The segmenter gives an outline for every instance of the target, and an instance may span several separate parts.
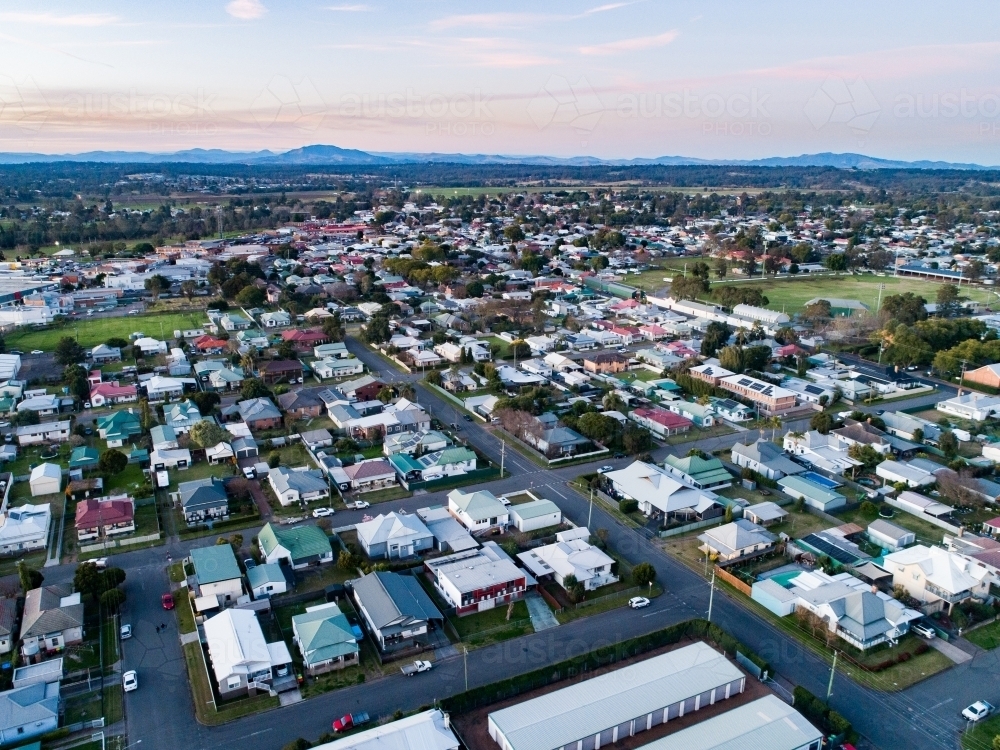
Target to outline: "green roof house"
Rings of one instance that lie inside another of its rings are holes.
[[[272,596],[287,592],[289,584],[284,571],[279,564],[263,564],[247,569],[247,579],[254,599],[268,598]]]
[[[119,448],[133,436],[141,434],[142,430],[138,415],[129,410],[122,410],[101,418],[98,422],[98,432],[100,437],[106,440],[109,448]]]
[[[285,559],[295,570],[332,562],[333,556],[330,540],[322,530],[315,526],[305,526],[294,528],[278,528],[269,523],[263,527],[258,536],[259,545],[267,563],[277,563]]]
[[[356,638],[346,617],[340,610],[337,603],[327,603],[307,608],[304,614],[297,615],[292,618],[293,639],[301,652],[306,671],[313,676],[358,664],[359,658],[359,648]]]
[[[206,547],[191,549],[190,556],[199,589],[199,596],[216,596],[221,607],[228,602],[234,602],[243,594],[242,575],[231,544],[218,544]]]
[[[86,470],[96,468],[99,458],[99,453],[96,449],[85,446],[80,446],[73,450],[70,457],[69,468]]]
[[[786,476],[778,480],[778,484],[784,494],[796,499],[802,499],[805,504],[822,511],[829,512],[846,504],[846,498],[840,494],[797,476]]]
[[[705,459],[698,456],[679,457],[669,456],[664,460],[664,467],[670,474],[699,489],[709,489],[727,487],[731,485],[733,477],[718,458]]]

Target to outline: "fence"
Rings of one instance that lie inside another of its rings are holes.
[[[630,598],[634,595],[638,595],[647,590],[647,587],[635,586],[592,599],[586,599],[575,604],[573,608],[576,610],[585,609],[616,598]]]
[[[717,565],[714,565],[715,575],[747,596],[751,596],[751,586],[727,571]]]
[[[603,455],[610,453],[609,448],[602,448],[601,450],[567,456],[548,460],[548,465],[551,466],[563,462],[577,461],[584,458]]]
[[[885,501],[891,506],[947,531],[954,534],[962,533],[960,527],[955,526],[932,516],[925,514],[919,514],[913,513],[895,499],[885,497]]]
[[[724,521],[724,517],[720,517],[709,519],[703,521],[695,522],[674,528],[658,532],[659,538],[667,538],[687,533],[691,531],[717,525]]]
[[[483,482],[499,477],[499,469],[492,467],[468,471],[463,474],[446,477],[441,479],[426,481],[408,481],[400,480],[400,484],[405,488],[411,491],[420,489],[432,492],[436,490],[447,489],[465,485]]]
[[[125,547],[157,540],[161,539],[162,533],[157,533],[149,535],[127,539],[110,541],[102,543],[90,545],[84,545],[79,548],[82,554],[93,552]]]

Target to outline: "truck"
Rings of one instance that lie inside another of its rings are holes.
[[[332,722],[332,728],[334,733],[341,733],[349,731],[370,721],[370,717],[367,713],[362,712],[358,713],[350,713]]]
[[[433,666],[431,662],[422,660],[417,660],[410,664],[403,665],[401,669],[403,674],[409,677],[419,673],[429,671]]]

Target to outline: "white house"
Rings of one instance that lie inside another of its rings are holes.
[[[373,519],[356,524],[356,530],[358,541],[369,558],[374,559],[387,558],[391,560],[409,557],[431,549],[433,545],[433,536],[418,516],[409,514],[401,515],[393,512],[384,515],[380,514]]]
[[[16,429],[17,440],[20,445],[29,445],[47,442],[63,442],[69,439],[70,433],[70,420],[22,426]]]
[[[619,578],[611,571],[615,561],[605,553],[587,542],[591,532],[585,527],[578,527],[567,531],[557,533],[555,543],[532,549],[518,555],[519,560],[537,579],[542,580],[550,577],[561,586],[566,587],[565,581],[568,576],[572,576],[588,590],[593,590],[605,585],[618,582]]]
[[[326,379],[344,377],[363,373],[364,369],[363,363],[359,360],[355,358],[351,358],[343,359],[335,357],[328,357],[322,360],[314,362],[311,366],[315,374],[322,379]]]
[[[912,488],[931,485],[937,481],[934,474],[919,467],[893,460],[884,460],[876,466],[876,474],[883,479],[885,483],[902,483]]]
[[[474,533],[487,531],[494,528],[504,529],[509,523],[509,511],[490,491],[486,490],[470,493],[465,493],[458,489],[454,489],[448,495],[448,509],[469,531]]]
[[[550,500],[536,498],[531,502],[513,505],[508,507],[511,522],[520,532],[524,533],[559,525],[562,521],[562,513],[558,506]]]
[[[156,449],[151,452],[150,457],[151,467],[157,471],[171,468],[182,469],[188,469],[191,465],[191,452],[187,449]]]
[[[144,356],[162,354],[166,354],[168,349],[166,342],[157,340],[149,337],[142,337],[134,341],[134,346],[137,346],[142,352]]]
[[[233,603],[243,595],[242,575],[231,545],[223,544],[194,549],[190,550],[190,559],[195,572],[199,596],[215,596],[220,607]]]
[[[903,587],[908,594],[926,605],[932,605],[934,609],[951,611],[954,605],[974,598],[984,601],[989,597],[990,585],[996,581],[995,577],[983,563],[942,548],[916,545],[885,555],[882,566],[893,575],[893,585]]]
[[[32,496],[35,497],[39,496],[59,493],[61,488],[62,476],[62,471],[60,465],[45,462],[32,469],[29,482]]]
[[[0,515],[0,554],[6,555],[46,548],[51,524],[51,505],[47,504],[25,505],[9,509]]]
[[[283,641],[267,644],[254,611],[239,609],[227,609],[205,621],[203,626],[212,670],[219,690],[220,697],[231,697],[248,692],[254,694],[259,689],[266,689],[273,678],[273,668],[289,665],[293,659]]]
[[[282,506],[286,506],[302,502],[306,503],[329,498],[329,486],[319,470],[311,470],[306,467],[301,467],[290,469],[282,465],[268,472],[268,481]]]

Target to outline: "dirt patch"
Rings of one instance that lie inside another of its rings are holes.
[[[487,718],[490,713],[572,685],[577,683],[691,644],[696,640],[688,639],[588,672],[585,677],[563,680],[504,701],[500,701],[463,714],[452,716],[453,723],[465,745],[471,750],[497,750],[498,746],[489,736]],[[745,692],[664,724],[657,725],[648,730],[614,743],[615,750],[631,750],[645,745],[659,738],[676,732],[717,715],[772,693],[768,688],[752,677],[747,676]]]

